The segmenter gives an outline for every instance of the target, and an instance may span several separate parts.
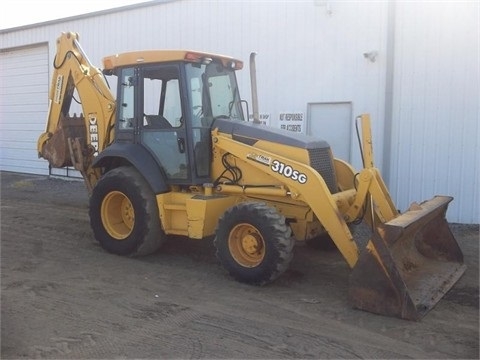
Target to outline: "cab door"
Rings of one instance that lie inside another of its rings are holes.
[[[174,184],[189,184],[191,177],[188,159],[188,146],[182,100],[180,69],[179,65],[153,65],[140,68],[139,118],[141,118],[139,126],[139,135],[141,144],[151,152],[165,172],[167,183]]]

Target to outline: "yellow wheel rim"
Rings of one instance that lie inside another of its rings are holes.
[[[237,263],[245,267],[254,267],[259,265],[263,261],[265,254],[265,242],[261,234],[253,225],[242,223],[235,226],[230,232],[228,242],[229,249],[231,254]]]
[[[129,236],[133,229],[135,218],[134,210],[132,204],[126,195],[119,191],[112,191],[104,198],[101,207],[101,216],[103,225],[105,229],[112,238],[119,240],[123,240]]]

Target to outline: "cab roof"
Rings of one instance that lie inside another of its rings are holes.
[[[157,63],[177,61],[198,63],[202,63],[211,59],[219,60],[225,66],[237,70],[243,69],[243,62],[228,56],[203,52],[184,50],[148,50],[146,51],[138,51],[122,53],[105,57],[103,58],[104,70],[113,70],[118,67],[129,66],[148,63]]]

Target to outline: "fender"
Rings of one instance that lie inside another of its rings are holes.
[[[114,142],[114,143],[101,152],[95,159],[92,166],[95,167],[108,167],[113,160],[118,159],[124,159],[134,166],[145,178],[155,194],[170,192],[170,188],[165,182],[166,177],[162,169],[151,154],[142,146],[138,144],[127,144]]]

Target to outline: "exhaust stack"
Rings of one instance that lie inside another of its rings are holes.
[[[253,51],[250,55],[250,71],[252,99],[253,117],[253,122],[256,123],[260,123],[259,117],[258,102],[257,86],[256,71],[255,57],[257,53]]]

